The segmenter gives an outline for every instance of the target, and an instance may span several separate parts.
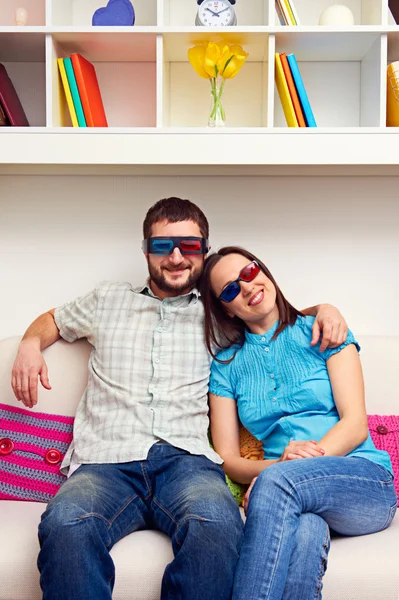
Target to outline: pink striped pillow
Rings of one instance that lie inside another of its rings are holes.
[[[56,494],[65,478],[60,471],[60,465],[67,449],[72,440],[74,418],[30,411],[0,403],[0,499],[47,502]]]
[[[377,449],[385,451],[389,453],[391,459],[394,475],[394,483],[399,503],[399,415],[368,415],[368,423],[371,437]]]

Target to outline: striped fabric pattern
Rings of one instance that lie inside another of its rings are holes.
[[[60,471],[60,464],[47,464],[46,459],[46,452],[54,449],[59,451],[62,460],[72,440],[74,418],[30,411],[16,407],[0,404],[0,440],[10,440],[15,445],[9,454],[0,454],[0,499],[47,502],[55,495],[65,478]]]

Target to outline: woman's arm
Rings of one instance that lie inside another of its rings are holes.
[[[345,456],[368,438],[368,425],[365,404],[363,375],[359,355],[354,345],[350,344],[342,350],[328,359],[327,364],[334,400],[339,414],[340,420],[318,443],[325,451],[325,456]]]
[[[233,399],[209,394],[211,431],[213,444],[217,453],[223,458],[224,462],[223,468],[227,475],[234,481],[241,483],[249,483],[264,469],[278,460],[249,460],[240,456],[239,425],[236,404]]]

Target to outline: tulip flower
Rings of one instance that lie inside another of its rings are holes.
[[[240,45],[235,45],[222,42],[208,42],[210,43],[201,44],[189,49],[188,56],[190,62],[197,74],[206,79],[210,79],[212,98],[213,96],[213,107],[209,119],[210,125],[214,126],[215,118],[218,112],[224,125],[225,115],[223,107],[221,103],[221,97],[223,92],[226,79],[231,79],[236,76],[242,67],[248,55]]]

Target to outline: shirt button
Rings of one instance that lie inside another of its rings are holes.
[[[267,346],[265,349],[265,352],[269,352],[269,348]]]
[[[8,438],[3,438],[1,439],[0,440],[0,454],[2,455],[6,455],[10,454],[13,450],[14,448],[14,444],[12,440]]]
[[[273,402],[276,402],[276,398],[274,396],[272,399]]]
[[[153,389],[153,393],[156,393],[157,392],[157,388],[155,386]]]
[[[158,332],[162,332],[163,330],[163,328],[162,327],[158,327],[157,330]]]
[[[47,464],[54,465],[58,464],[61,460],[61,454],[59,450],[55,449],[49,449],[46,453],[45,457],[45,461]]]
[[[267,338],[263,337],[261,339],[262,342],[266,341],[266,339]]]
[[[155,363],[158,363],[156,364],[160,363],[160,359],[158,358],[156,358],[155,361]]]
[[[274,379],[275,375],[274,377],[274,374],[271,374],[271,378]]]

